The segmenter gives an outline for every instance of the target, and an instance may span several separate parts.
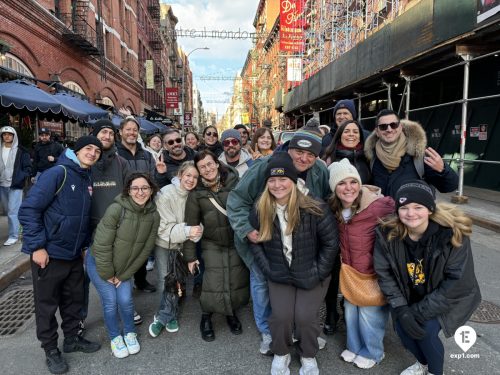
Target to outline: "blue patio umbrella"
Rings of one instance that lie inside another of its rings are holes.
[[[159,126],[148,120],[143,117],[136,117],[136,119],[139,123],[141,131],[147,134],[152,134],[161,130]]]
[[[53,95],[54,99],[61,103],[66,109],[71,111],[73,115],[78,121],[83,122],[88,122],[92,120],[96,120],[108,117],[108,112],[86,101],[66,93],[58,93]]]
[[[159,128],[159,132],[162,134],[166,133],[167,129],[166,125],[160,122],[153,122],[153,124]]]
[[[15,80],[13,81],[0,83],[0,105],[10,111],[25,111],[52,116],[67,116],[68,111],[66,111],[61,103],[55,100],[53,96],[40,89],[32,83],[22,80]]]

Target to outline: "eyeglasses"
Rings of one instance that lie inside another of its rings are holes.
[[[139,190],[143,193],[148,193],[151,189],[151,187],[149,186],[144,186],[140,187],[136,186],[132,186],[129,189],[132,193],[136,194],[140,191]]]
[[[400,123],[398,122],[392,122],[390,123],[384,124],[380,124],[376,126],[382,131],[386,131],[390,125],[391,129],[397,129],[399,127]]]
[[[211,136],[218,137],[218,133],[216,132],[209,132],[209,131],[204,134],[207,136]]]
[[[198,166],[198,169],[201,170],[206,170],[211,169],[217,165],[215,162],[211,161],[206,164],[201,166]]]
[[[179,144],[182,143],[182,139],[180,138],[176,138],[175,140],[171,140],[173,139],[163,142],[166,144],[170,146],[171,146],[175,143]]]
[[[239,141],[237,139],[233,138],[231,139],[227,139],[223,141],[223,146],[225,147],[229,147],[231,145],[235,146],[239,144]]]

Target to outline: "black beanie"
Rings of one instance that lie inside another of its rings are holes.
[[[116,132],[116,130],[111,121],[107,119],[103,119],[96,121],[93,125],[93,129],[91,134],[94,136],[97,136],[100,131],[105,128],[109,128],[110,129],[114,131],[112,132]]]
[[[436,207],[434,190],[428,184],[421,180],[413,180],[415,181],[410,181],[404,184],[397,190],[396,195],[396,209],[400,209],[399,208],[410,203],[416,203],[424,206],[430,210],[428,211],[434,212]]]
[[[74,149],[75,154],[81,149],[86,146],[91,144],[97,146],[101,151],[101,155],[103,150],[103,146],[102,144],[95,136],[91,135],[86,135],[88,136],[83,136],[77,139],[73,151]]]
[[[276,152],[269,158],[267,166],[265,172],[265,179],[266,183],[270,177],[287,177],[291,179],[295,184],[298,178],[298,174],[296,169],[290,156],[287,152]]]

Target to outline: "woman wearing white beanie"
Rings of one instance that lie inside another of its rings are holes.
[[[330,174],[329,184],[333,193],[329,203],[332,210],[339,224],[339,231],[342,267],[340,278],[340,289],[344,295],[345,319],[347,334],[347,349],[341,353],[341,357],[344,361],[353,363],[360,368],[367,369],[372,367],[383,359],[384,355],[383,341],[389,310],[379,289],[376,293],[368,293],[373,298],[366,299],[363,284],[358,284],[353,293],[349,293],[349,286],[345,275],[354,273],[359,278],[370,278],[369,285],[377,285],[373,263],[373,254],[375,238],[375,229],[380,219],[394,212],[394,202],[392,198],[381,195],[380,188],[369,185],[362,186],[360,176],[356,168],[346,158],[340,161],[332,163],[329,168]]]

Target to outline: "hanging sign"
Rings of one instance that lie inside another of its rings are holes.
[[[291,81],[300,82],[302,81],[302,58],[293,58],[289,57],[291,58],[287,58],[287,81]]]
[[[166,90],[166,108],[169,109],[175,109],[179,108],[179,89],[176,87],[167,87]]]
[[[289,52],[302,52],[304,48],[303,11],[303,0],[280,0],[280,51]]]
[[[154,89],[154,83],[153,64],[153,60],[146,60],[145,64],[146,72],[146,89]]]

